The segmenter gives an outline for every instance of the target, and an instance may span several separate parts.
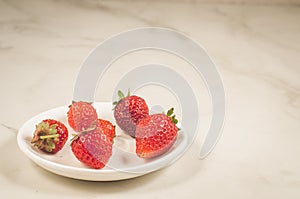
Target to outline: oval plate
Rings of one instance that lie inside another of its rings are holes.
[[[18,133],[17,139],[19,147],[30,159],[43,168],[56,174],[76,179],[95,181],[113,181],[133,178],[139,176],[158,170],[171,164],[180,157],[188,146],[188,139],[186,134],[182,131],[179,132],[176,142],[168,152],[156,158],[149,159],[147,160],[139,158],[135,153],[135,139],[123,133],[121,129],[116,128],[116,136],[114,140],[113,153],[107,165],[101,170],[92,169],[87,167],[76,159],[71,150],[70,143],[74,132],[68,124],[67,119],[68,106],[63,106],[43,112],[33,117],[23,124]],[[34,132],[36,124],[47,118],[55,119],[60,121],[65,124],[69,132],[69,139],[63,149],[56,154],[52,155],[44,153],[34,148],[30,142]],[[112,111],[112,104],[107,102],[97,102],[92,105],[96,108],[99,117],[111,121],[115,124],[115,122]]]

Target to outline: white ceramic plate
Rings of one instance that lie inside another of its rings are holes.
[[[125,134],[117,126],[116,133],[117,135],[114,141],[113,154],[106,166],[100,170],[89,168],[78,161],[72,153],[70,146],[70,140],[74,131],[67,125],[67,116],[68,106],[58,107],[39,114],[27,121],[19,130],[17,138],[18,144],[20,148],[30,159],[43,168],[56,174],[76,179],[95,181],[112,181],[132,178],[152,172],[167,166],[172,163],[180,157],[188,146],[188,139],[186,134],[182,131],[179,132],[176,142],[168,152],[154,159],[146,160],[137,157],[135,153],[135,140]],[[69,140],[61,151],[54,155],[50,155],[42,152],[33,147],[30,141],[33,135],[35,129],[35,125],[47,118],[50,118],[58,120],[64,123],[67,127],[69,131]],[[109,120],[115,123],[112,112],[112,107],[111,103],[94,103],[93,105],[96,109],[99,117],[105,119]]]

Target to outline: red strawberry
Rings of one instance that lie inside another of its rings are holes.
[[[34,146],[43,151],[46,152],[54,154],[61,150],[65,144],[68,138],[68,131],[65,125],[58,121],[51,119],[47,119],[36,125],[36,129],[34,133],[33,139],[31,141],[34,145]]]
[[[177,120],[175,116],[172,116],[174,110],[173,108],[168,111],[167,115],[161,113],[157,114],[150,115],[139,122],[136,128],[136,153],[139,157],[144,158],[150,158],[158,156],[168,151],[175,142],[177,137],[178,127],[176,126]]]
[[[93,129],[96,127],[97,118],[98,118],[96,111],[92,105],[86,102],[74,102],[70,107],[69,111],[68,112],[68,122],[71,127],[77,132],[81,132]]]
[[[130,96],[130,94],[128,91],[128,96],[125,97],[123,93],[119,90],[118,95],[121,99],[117,102],[114,102],[114,105],[116,105],[114,109],[114,115],[116,122],[120,128],[128,134],[133,137],[135,137],[135,132],[137,123],[142,119],[148,116],[149,114],[149,110],[145,100],[140,97],[134,95]]]
[[[112,143],[113,141],[113,140],[116,134],[115,130],[115,126],[109,121],[101,119],[98,119],[97,122],[97,127],[98,127],[102,128],[103,132]]]
[[[77,136],[75,136],[71,144],[71,148],[73,153],[78,160],[88,166],[96,169],[100,169],[103,168],[108,161],[112,154],[112,142],[109,140],[100,127],[96,127],[95,129],[85,132],[82,133]]]

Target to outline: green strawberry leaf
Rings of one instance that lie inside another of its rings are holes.
[[[128,91],[127,96],[130,96],[131,95],[130,90],[129,88]]]
[[[118,94],[119,98],[122,99],[125,97],[122,91],[120,90],[119,89]]]
[[[167,116],[171,117],[170,116],[174,113],[174,108],[172,108],[167,111]]]
[[[176,115],[174,113],[174,108],[173,107],[167,111],[167,115],[174,124],[177,124],[178,122],[177,118],[176,120]]]

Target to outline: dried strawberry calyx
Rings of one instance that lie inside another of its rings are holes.
[[[128,92],[126,97],[123,92],[120,90],[119,89],[118,94],[119,100],[113,102],[113,106],[114,106],[113,110],[114,110],[116,106],[123,98],[128,97],[132,94],[130,94],[130,89],[128,89]]]
[[[59,141],[58,140],[59,134],[57,134],[57,128],[56,130],[57,124],[49,125],[49,123],[47,122],[42,122],[37,125],[36,126],[36,130],[35,130],[33,139],[31,141],[34,145],[36,147],[42,150],[44,150],[48,152],[51,152],[54,148],[55,150],[55,142]]]

